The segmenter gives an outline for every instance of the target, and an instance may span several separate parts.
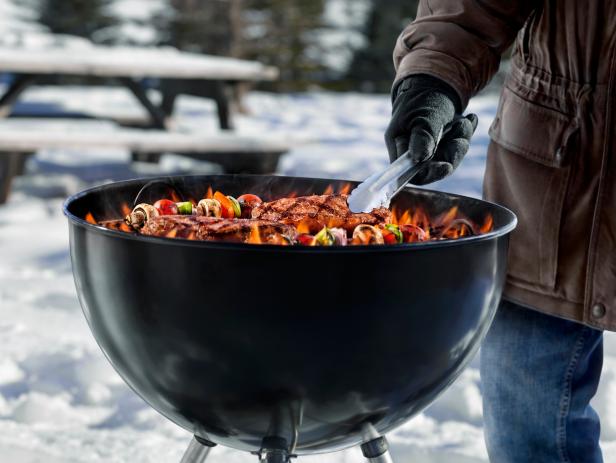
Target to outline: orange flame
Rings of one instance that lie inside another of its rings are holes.
[[[486,217],[486,218],[483,224],[480,228],[480,233],[484,234],[489,232],[492,231],[493,227],[493,218],[491,214]]]
[[[336,227],[340,225],[340,220],[334,217],[330,217],[332,218],[329,218],[326,226],[331,229],[332,228],[338,228]]]
[[[97,225],[97,222],[92,214],[93,213],[88,212],[85,217],[85,219],[88,223]]]
[[[301,221],[296,227],[299,234],[309,234],[310,232],[310,228],[307,222],[308,221]]]
[[[436,223],[440,225],[444,225],[446,226],[450,224],[453,220],[455,220],[458,214],[458,207],[454,206],[447,212],[436,220]]]
[[[129,215],[132,211],[126,202],[124,202],[121,206],[122,215],[125,216]]]
[[[331,184],[324,190],[323,195],[332,195],[334,192],[333,184],[332,186]]]
[[[419,208],[414,211],[410,209],[406,210],[401,214],[395,205],[392,210],[392,218],[391,222],[396,225],[412,225],[428,230],[430,227],[430,220],[427,214],[423,209]]]
[[[196,233],[193,229],[189,234],[186,239],[191,240],[196,240],[197,238]]]
[[[171,192],[171,200],[176,203],[181,201],[181,199],[178,195],[173,189]]]
[[[352,185],[350,183],[345,183],[341,188],[340,187],[339,194],[344,195],[348,195],[352,189]]]
[[[260,234],[260,230],[258,226],[255,224],[251,225],[251,230],[247,243],[254,244],[262,244],[263,242]]]
[[[165,236],[165,237],[170,238],[175,238],[177,235],[177,229],[175,228],[173,229],[171,229]]]
[[[211,186],[209,186],[207,191],[205,199],[212,199],[214,195],[213,190]]]
[[[268,240],[268,244],[271,244],[283,246],[289,246],[290,244],[289,240],[287,239],[282,235],[278,233],[271,235],[269,239]]]

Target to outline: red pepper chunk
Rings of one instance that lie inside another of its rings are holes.
[[[394,244],[398,244],[398,239],[396,235],[392,232],[386,229],[382,229],[382,233],[385,244],[393,245]]]
[[[222,217],[227,219],[231,219],[236,217],[232,202],[228,197],[221,193],[222,192],[217,191],[214,195],[214,199],[216,199],[221,205],[222,213]]]

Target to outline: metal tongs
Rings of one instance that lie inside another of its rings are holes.
[[[366,212],[371,212],[373,209],[381,207],[388,207],[391,201],[413,178],[424,166],[432,160],[432,156],[416,164],[411,160],[409,151],[407,151],[385,169],[372,175],[354,189],[351,193],[348,199],[348,204],[351,211],[355,213]]]
[[[374,209],[380,207],[389,207],[391,201],[417,174],[424,166],[433,160],[434,154],[417,163],[413,162],[410,156],[410,150],[408,150],[385,169],[370,176],[350,193],[348,200],[348,205],[352,213],[370,212]],[[461,115],[456,115],[453,121],[441,130],[436,141],[436,147],[445,135],[452,129],[453,125],[456,121],[465,118]]]

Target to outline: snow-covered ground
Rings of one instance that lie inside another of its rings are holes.
[[[93,183],[141,175],[213,171],[213,166],[167,155],[160,166],[129,166],[129,153],[118,151],[75,152],[70,150],[43,151],[28,162],[27,176],[18,179],[8,205],[0,206],[0,462],[10,463],[178,462],[191,436],[154,412],[119,379],[102,355],[89,332],[76,297],[67,247],[68,232],[60,207],[65,196]],[[253,114],[238,118],[238,130],[244,133],[283,133],[316,140],[313,144],[297,146],[280,164],[282,174],[361,179],[388,162],[382,136],[389,114],[388,97],[323,94],[282,95],[252,94],[247,102]],[[397,462],[430,463],[477,463],[487,461],[482,438],[481,393],[476,359],[460,378],[434,405],[389,436]],[[140,115],[140,108],[121,90],[72,89],[34,89],[25,96],[28,109],[70,100],[70,110],[86,109],[102,113],[119,109],[129,115]],[[480,115],[480,125],[468,158],[456,175],[433,187],[474,196],[480,195],[489,125],[497,105],[494,96],[473,99],[471,109]],[[595,404],[603,419],[603,443],[606,461],[616,461],[616,336],[606,335],[604,378]],[[195,98],[180,98],[178,129],[217,130],[213,104]],[[342,463],[362,461],[359,451],[354,449],[334,454],[301,459],[306,462]],[[230,449],[216,448],[209,461],[229,463],[253,462],[256,458]],[[82,124],[95,124],[108,131],[110,123],[89,121]]]

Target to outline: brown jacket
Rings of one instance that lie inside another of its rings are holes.
[[[511,71],[502,92],[497,116],[491,127],[484,191],[486,198],[509,207],[519,217],[519,226],[512,236],[506,298],[544,312],[584,323],[599,329],[616,330],[616,119],[616,0],[421,0],[417,19],[401,35],[394,54],[397,71],[396,81],[413,74],[430,74],[447,82],[458,92],[463,104],[486,84],[497,70],[501,53],[516,39]]]

